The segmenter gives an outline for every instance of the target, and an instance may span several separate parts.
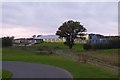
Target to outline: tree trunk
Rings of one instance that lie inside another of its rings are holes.
[[[73,46],[71,45],[69,45],[69,49],[72,49]]]

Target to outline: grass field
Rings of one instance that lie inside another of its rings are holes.
[[[118,52],[120,49],[107,49],[97,50],[93,50],[85,51],[83,48],[83,44],[78,44],[74,45],[72,50],[74,50],[74,52],[72,52],[74,56],[75,53],[81,54],[80,53],[84,52],[82,53],[88,53],[86,54],[100,59],[103,60],[112,62],[116,64],[118,63]],[[68,49],[68,46],[66,46],[62,43],[43,43],[41,44],[36,45],[36,47],[40,48],[38,47],[48,46],[54,48],[58,47],[56,48],[61,49]]]
[[[55,49],[68,49],[70,48],[62,43],[43,43],[35,45],[35,47],[40,48],[38,47],[48,46]],[[77,53],[78,52],[84,51],[82,44],[76,44],[73,46],[73,51],[74,49]]]
[[[49,46],[53,48],[59,47],[57,48],[61,49],[65,49],[69,48],[62,43],[42,43],[40,44],[34,45],[37,47]]]
[[[0,78],[2,78],[2,68],[0,68]]]
[[[0,48],[0,62],[2,59],[2,48]]]
[[[2,59],[6,61],[20,61],[27,62],[38,63],[47,64],[60,67],[61,68],[63,68],[67,70],[76,78],[106,78],[117,77],[117,76],[113,74],[113,73],[106,69],[104,69],[101,67],[97,67],[93,65],[80,63],[76,62],[72,60],[69,60],[65,58],[62,56],[51,54],[53,55],[36,55],[36,53],[30,51],[22,50],[14,48],[3,48],[3,52]],[[62,50],[62,48],[66,48],[68,47],[63,47],[61,46],[65,46],[61,44],[55,44],[58,46],[59,45],[59,46]],[[38,47],[39,46],[43,46],[43,44],[41,45],[40,43],[39,45],[35,45]],[[55,45],[48,44],[50,46],[55,47]],[[79,49],[79,48],[75,48],[76,50]],[[82,51],[81,47],[80,45],[80,51],[81,49]],[[44,45],[48,45],[46,44],[44,44]]]

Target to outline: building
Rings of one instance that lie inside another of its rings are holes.
[[[21,43],[25,42],[25,38],[17,38],[19,39],[14,39],[14,43]]]
[[[34,39],[38,40],[41,39],[44,41],[42,42],[65,42],[66,40],[66,38],[59,38],[59,36],[57,35],[47,35],[43,36],[35,37]],[[87,37],[85,35],[81,37],[85,38],[83,39],[82,39],[79,37],[74,40],[75,43],[86,43],[87,41],[85,37]]]
[[[106,39],[105,36],[98,34],[87,34],[87,42],[93,44],[94,44],[107,43],[108,43],[107,37]]]
[[[44,35],[46,36],[42,36],[36,37],[33,39],[38,40],[42,39],[44,43],[45,42],[65,42],[65,38],[59,38],[59,36],[55,35]]]
[[[37,44],[43,42],[41,39],[37,40],[39,39],[29,38],[20,38],[18,39],[14,39],[14,43],[19,44],[19,46],[22,46],[27,45],[25,46],[30,45]]]
[[[88,37],[88,35],[86,34],[81,34],[79,35],[78,35],[76,39],[73,41],[76,43],[87,43]]]
[[[41,35],[39,36],[35,36],[32,38],[23,38],[15,39],[14,42],[17,43],[22,43],[31,44],[35,44],[43,42],[64,42],[67,40],[64,38],[59,38],[59,36],[57,35]],[[87,43],[96,44],[103,43],[107,43],[107,38],[105,36],[98,34],[82,34],[78,36],[79,37],[75,39],[74,42],[77,43]]]

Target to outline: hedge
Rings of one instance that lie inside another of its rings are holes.
[[[87,43],[83,45],[83,47],[85,50],[94,49],[109,49],[120,48],[120,39],[112,39],[114,40],[109,40],[108,43],[101,43],[93,44]]]

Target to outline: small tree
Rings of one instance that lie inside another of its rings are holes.
[[[66,39],[65,45],[66,43],[67,47],[68,45],[70,49],[73,47],[74,43],[74,39],[78,37],[78,35],[83,34],[81,33],[86,31],[86,28],[82,27],[84,26],[80,24],[81,23],[76,21],[70,20],[66,22],[65,22],[59,27],[57,33],[56,31],[56,35],[59,35],[61,37],[65,37]]]
[[[13,45],[13,42],[14,36],[10,37],[3,37],[2,40],[2,47],[8,47]]]

